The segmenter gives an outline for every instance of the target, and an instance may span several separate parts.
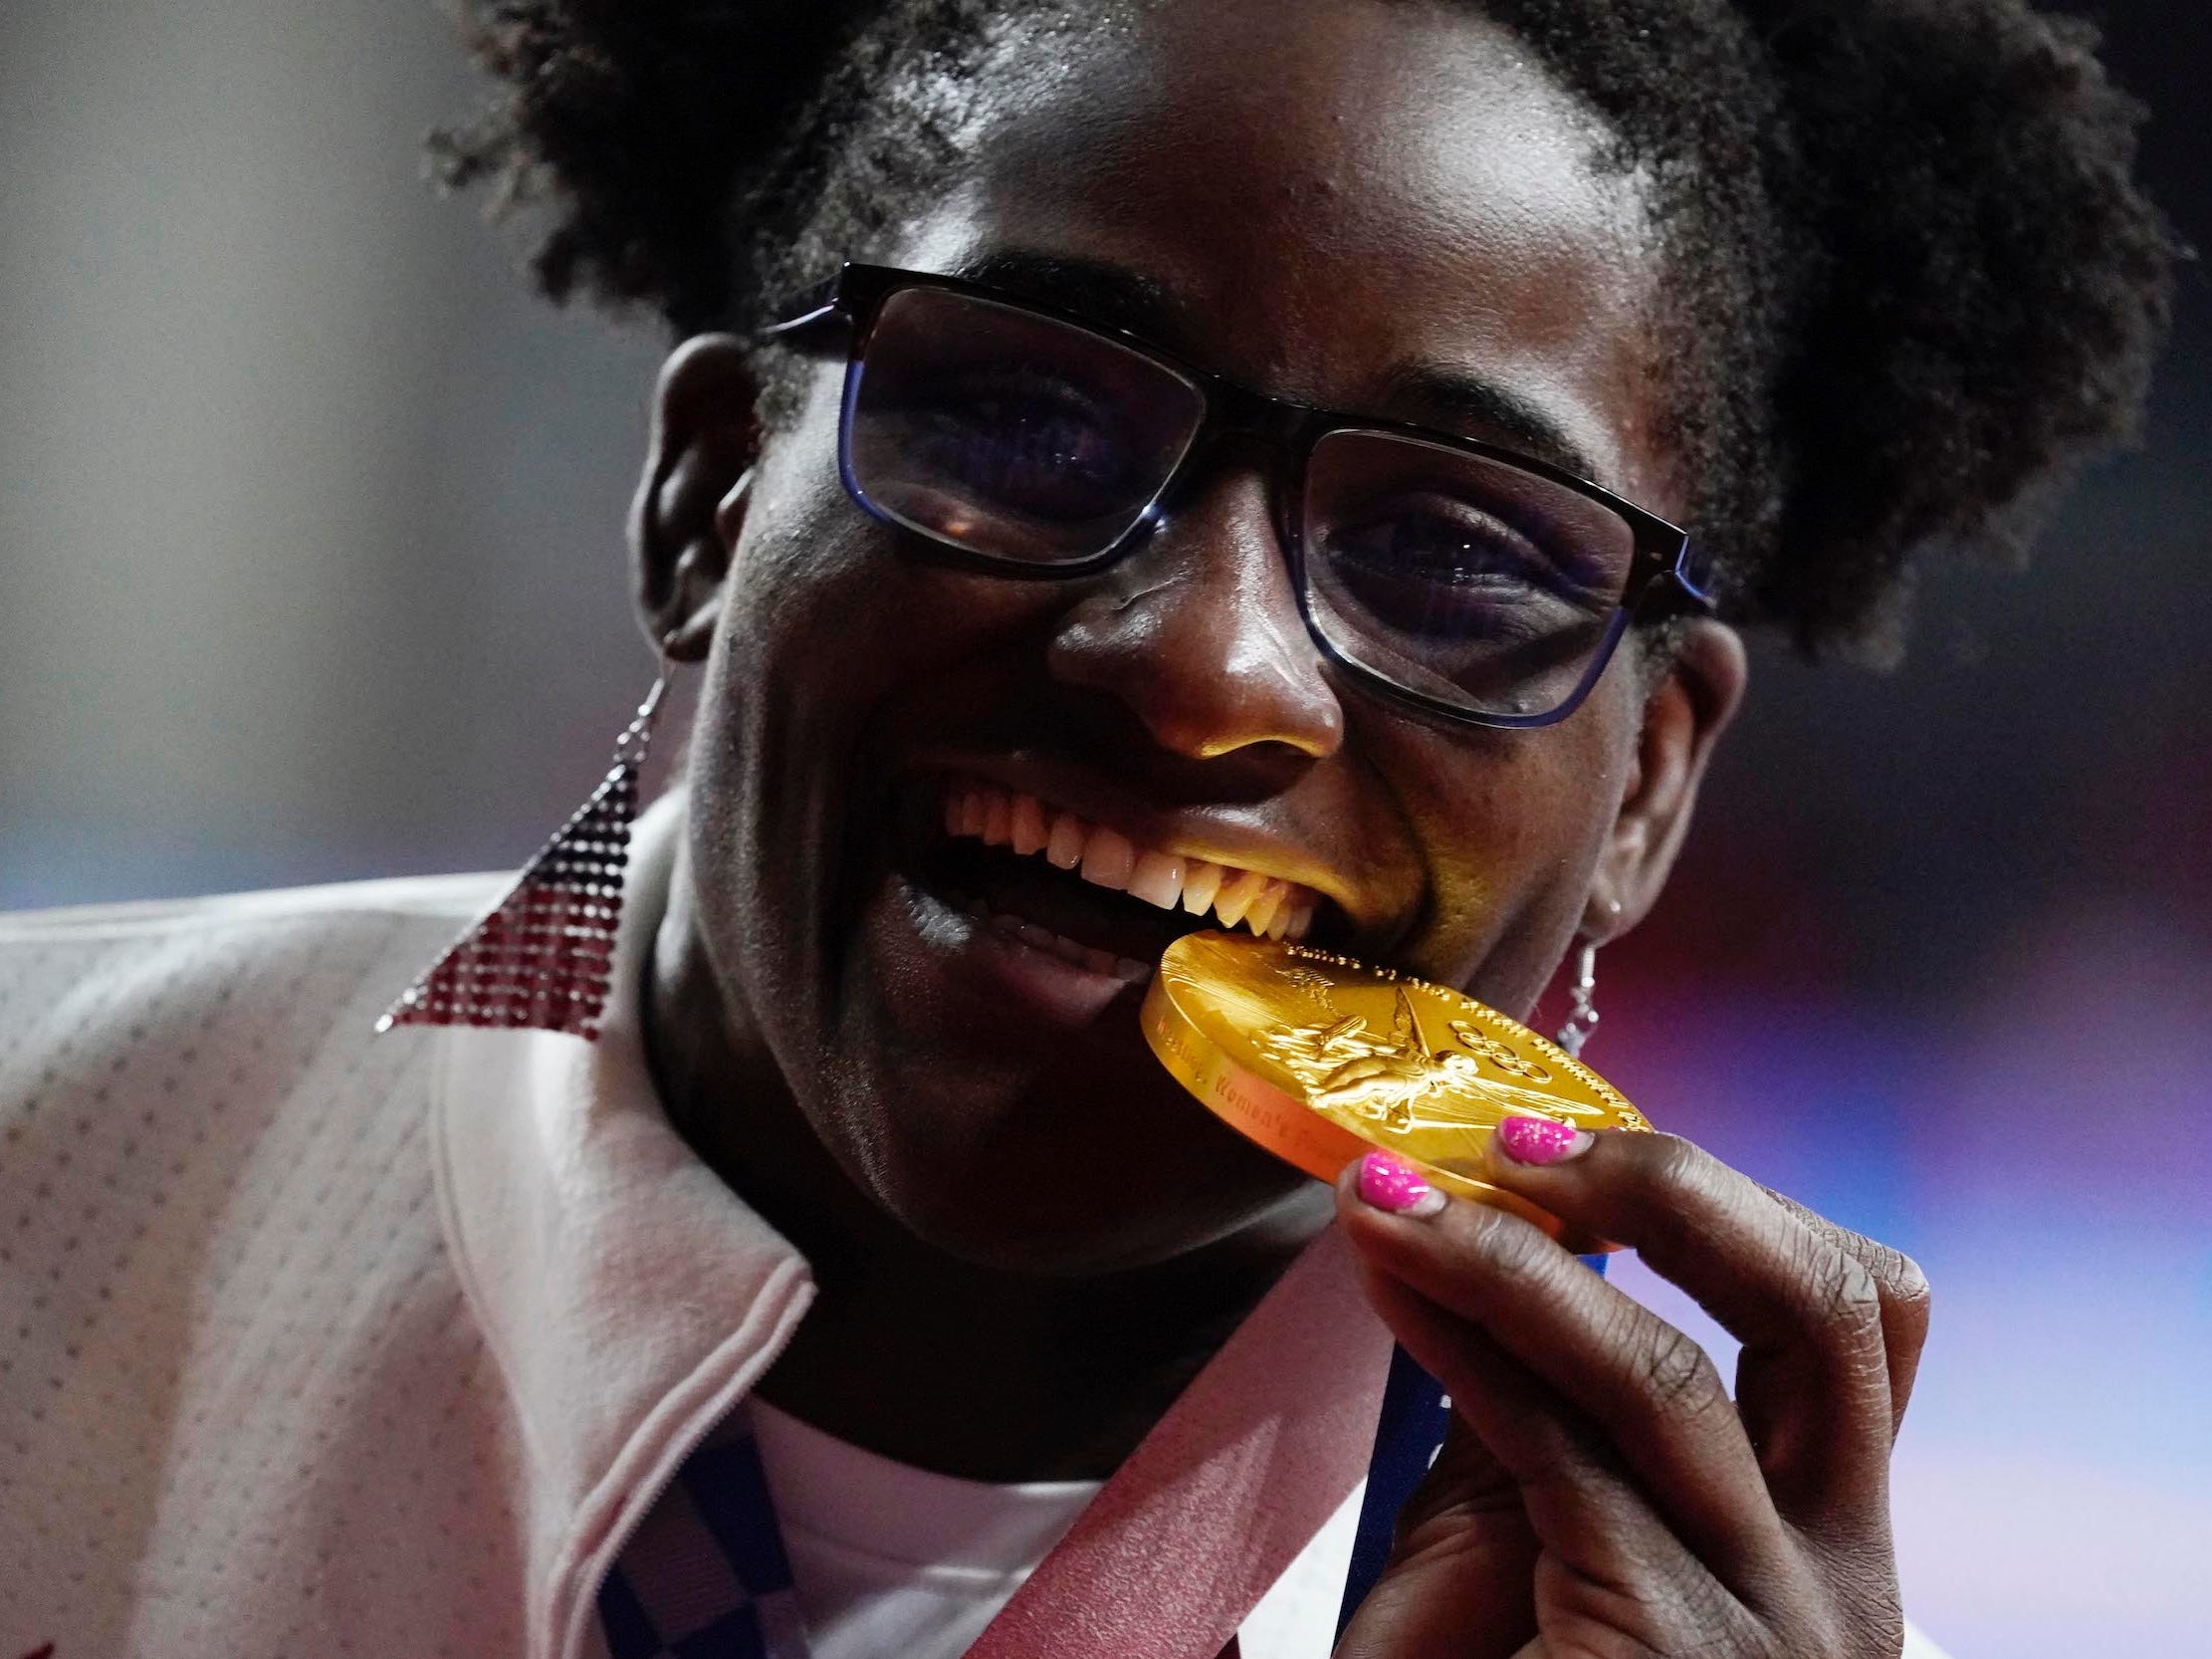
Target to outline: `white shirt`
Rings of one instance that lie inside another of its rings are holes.
[[[747,1405],[815,1659],[870,1659],[879,1655],[958,1659],[1099,1490],[1099,1483],[1082,1481],[989,1484],[942,1475],[890,1460],[822,1432],[756,1398]]]
[[[1091,1482],[990,1484],[942,1475],[891,1460],[825,1433],[756,1398],[747,1407],[777,1514],[814,1659],[958,1659],[1073,1523],[1100,1484]],[[1245,1619],[1238,1632],[1240,1659],[1328,1659],[1365,1489],[1364,1482]],[[1946,1659],[1939,1649],[1908,1622],[1901,1659]]]
[[[777,1514],[814,1659],[959,1659],[1100,1489],[1096,1482],[982,1483],[930,1472],[886,1458],[824,1433],[756,1398],[747,1407]],[[1241,1659],[1327,1659],[1351,1553],[1363,1484],[1245,1619],[1238,1633]]]

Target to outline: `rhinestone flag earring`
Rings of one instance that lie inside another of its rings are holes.
[[[592,795],[545,845],[494,909],[446,950],[376,1024],[378,1034],[403,1024],[551,1030],[595,1041],[609,987],[613,942],[621,910],[630,827],[637,813],[640,774],[669,672],[664,656],[662,670],[635,717],[616,743],[612,767]]]

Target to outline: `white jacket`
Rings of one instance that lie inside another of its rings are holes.
[[[559,1656],[598,1651],[595,1588],[617,1545],[685,1454],[774,1359],[812,1294],[804,1263],[696,1158],[653,1105],[631,997],[616,996],[597,1046],[551,1034],[371,1028],[387,1003],[501,891],[502,877],[456,877],[0,918],[0,1655],[54,1648],[55,1659]],[[674,815],[663,811],[642,840],[630,917],[641,927],[662,910]]]

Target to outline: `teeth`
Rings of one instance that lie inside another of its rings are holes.
[[[1270,927],[1288,894],[1288,884],[1278,879],[1270,879],[1241,919],[1255,936],[1267,935]]]
[[[1010,818],[1010,845],[1015,853],[1025,856],[1042,851],[1048,843],[1049,832],[1040,804],[1032,796],[1018,795],[1013,797]]]
[[[1126,836],[1103,827],[1093,829],[1084,851],[1080,873],[1087,882],[1126,890],[1136,863],[1136,847]]]
[[[1182,898],[1185,909],[1192,914],[1204,915],[1212,906],[1227,872],[1222,866],[1209,861],[1200,860],[1190,864],[1184,875]]]
[[[1062,814],[1052,824],[1045,855],[1054,866],[1064,870],[1073,869],[1081,861],[1087,836],[1085,828],[1079,820],[1070,815]]]
[[[959,786],[948,791],[943,814],[947,834],[1010,848],[1017,856],[1042,855],[1058,869],[1077,872],[1088,882],[1128,893],[1162,909],[1204,916],[1211,910],[1221,928],[1244,926],[1255,936],[1294,940],[1304,937],[1314,921],[1319,895],[1295,883],[1259,872],[1140,847],[1126,833],[1051,809],[1030,795],[975,786]],[[1090,969],[1138,981],[1149,976],[1151,968],[1067,941],[1019,918],[990,915],[989,922],[996,931]],[[970,913],[987,915],[979,904]]]
[[[1131,894],[1161,908],[1174,909],[1180,896],[1184,879],[1184,860],[1169,854],[1147,850],[1138,857],[1125,888]]]
[[[1228,878],[1215,900],[1215,910],[1223,927],[1234,928],[1267,884],[1268,877],[1258,871],[1236,870]]]

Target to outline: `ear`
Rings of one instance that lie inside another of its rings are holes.
[[[1685,836],[1702,777],[1718,739],[1740,706],[1749,670],[1740,635],[1722,623],[1701,619],[1687,625],[1646,705],[1636,758],[1611,837],[1594,875],[1581,933],[1597,943],[1607,942],[1636,926],[1657,901]]]
[[[632,508],[629,528],[635,597],[641,624],[655,645],[675,661],[698,661],[706,655],[743,522],[759,435],[756,386],[742,342],[730,335],[702,335],[685,341],[672,352],[658,376],[647,456]]]

